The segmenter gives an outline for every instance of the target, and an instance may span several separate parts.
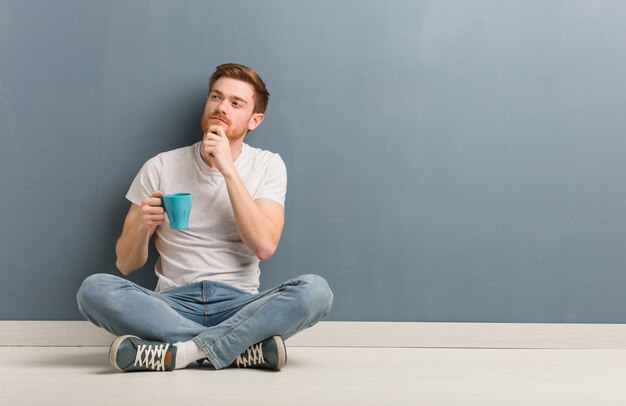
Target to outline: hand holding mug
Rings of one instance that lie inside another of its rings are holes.
[[[156,191],[149,197],[142,199],[140,211],[140,216],[143,226],[149,229],[152,229],[164,224],[164,209],[162,205],[162,201],[161,197],[165,194],[159,191]]]

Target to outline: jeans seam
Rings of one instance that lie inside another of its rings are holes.
[[[253,297],[247,297],[246,300],[239,303],[231,303],[238,300],[241,298],[232,299],[226,304],[221,307],[209,309],[206,309],[206,315],[210,316],[228,311],[238,307],[240,308],[244,307],[254,301],[256,299]]]
[[[192,338],[192,340],[198,347],[202,349],[207,358],[212,365],[218,369],[223,368],[216,360],[216,359],[212,351],[209,351],[208,346],[206,346],[201,342],[199,342],[199,340],[197,336]]]
[[[213,346],[227,335],[231,333],[249,320],[257,313],[266,305],[283,294],[285,291],[285,289],[282,289],[277,292],[277,295],[276,295],[263,303],[252,313],[246,318],[230,328],[229,330],[225,332],[213,341],[211,344]],[[208,345],[203,345],[203,349],[205,350],[205,353],[208,352]],[[219,367],[223,368],[223,366],[219,365],[213,365]]]
[[[182,312],[195,315],[201,315],[204,313],[200,312],[196,312],[186,310],[188,309],[183,309],[182,307],[177,305],[173,305],[167,301],[157,293],[156,295],[147,295],[154,298],[156,298],[165,304],[173,310]],[[143,291],[133,284],[132,284],[130,285],[129,285],[132,289],[143,294],[147,293]]]

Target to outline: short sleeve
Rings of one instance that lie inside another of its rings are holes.
[[[268,199],[276,201],[284,207],[285,203],[287,183],[287,177],[286,166],[279,154],[274,154],[268,166],[265,177],[262,183],[254,197],[254,199]]]
[[[152,158],[145,163],[140,170],[133,181],[125,197],[134,204],[140,205],[143,198],[150,196],[156,191],[160,189],[160,178],[161,166],[159,156]]]

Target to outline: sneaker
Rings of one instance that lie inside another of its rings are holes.
[[[238,356],[233,365],[239,368],[261,368],[279,370],[285,366],[287,359],[285,344],[280,336],[275,336],[251,346],[245,350],[242,354]]]
[[[131,335],[125,335],[115,339],[110,348],[109,359],[112,366],[119,371],[133,372],[134,371],[174,371],[177,347],[171,346],[167,343],[161,342],[147,341]]]

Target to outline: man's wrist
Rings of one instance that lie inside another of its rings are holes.
[[[149,226],[145,224],[144,223],[140,217],[139,213],[135,219],[134,226],[134,227],[139,236],[150,236],[157,226]]]
[[[231,179],[237,175],[237,171],[234,165],[231,165],[233,166],[228,168],[221,171],[221,172],[224,178],[227,180]]]

